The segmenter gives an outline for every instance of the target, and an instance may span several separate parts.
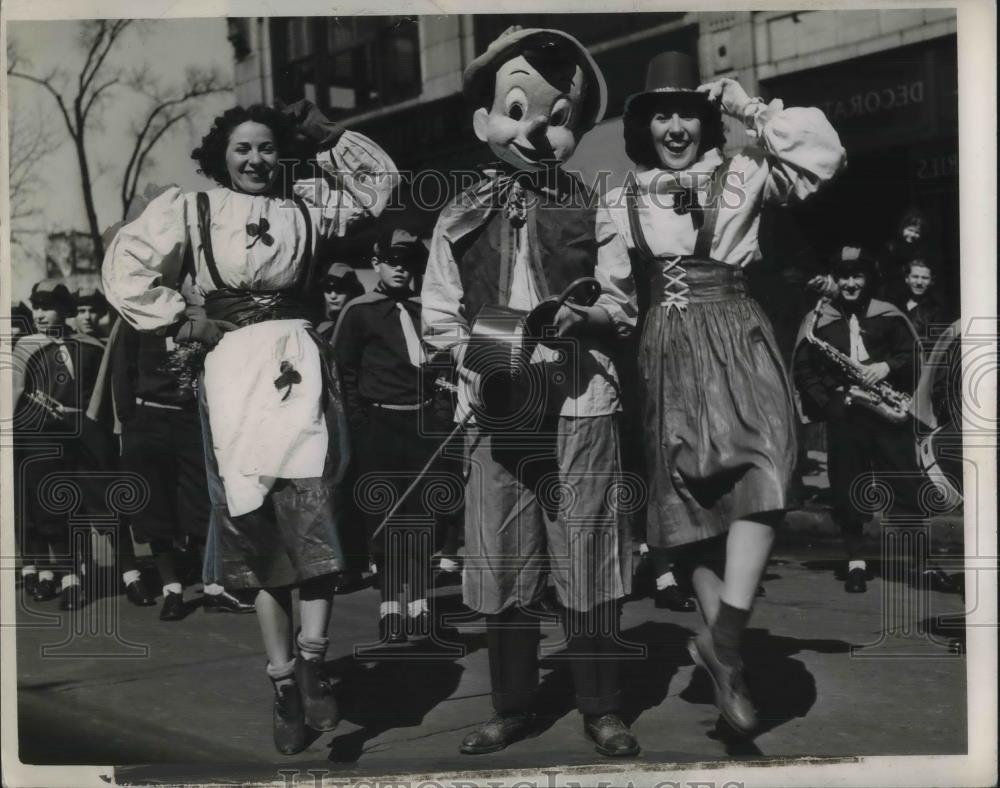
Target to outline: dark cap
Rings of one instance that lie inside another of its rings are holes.
[[[29,300],[33,307],[45,309],[57,309],[72,317],[76,312],[74,298],[64,283],[51,279],[46,279],[35,284],[32,288]]]
[[[327,270],[322,280],[322,284],[325,288],[329,286],[335,291],[353,296],[359,295],[364,292],[364,287],[360,282],[354,269],[348,264],[341,262],[334,262]]]
[[[587,81],[584,100],[585,104],[579,128],[583,131],[589,130],[603,118],[607,105],[607,86],[603,75],[596,62],[584,46],[573,36],[555,29],[525,28],[515,25],[503,32],[477,57],[466,68],[463,75],[463,92],[470,105],[479,102],[484,86],[504,62],[526,51],[551,49],[556,52],[560,46],[568,46],[575,51],[577,62],[583,71]]]
[[[74,298],[76,306],[91,306],[99,311],[106,312],[108,309],[108,303],[103,293],[97,287],[88,287],[84,288],[80,288],[74,293]]]
[[[844,246],[837,250],[829,259],[829,267],[831,275],[847,275],[853,273],[862,273],[873,277],[877,272],[877,259],[861,247]]]
[[[390,261],[394,263],[402,264],[415,273],[421,273],[426,266],[428,255],[428,249],[418,236],[408,230],[400,228],[387,228],[378,235],[374,250],[376,261]]]

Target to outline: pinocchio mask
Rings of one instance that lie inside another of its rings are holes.
[[[466,70],[464,78],[466,96],[477,105],[473,119],[474,130],[480,140],[487,143],[498,158],[517,170],[536,171],[561,165],[571,156],[582,136],[600,120],[606,108],[607,93],[603,75],[585,48],[574,38],[560,31],[543,29],[521,29],[515,26],[504,32]]]

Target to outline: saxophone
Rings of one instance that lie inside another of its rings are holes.
[[[870,410],[892,423],[902,423],[912,412],[912,397],[895,389],[885,381],[870,385],[861,381],[862,365],[828,343],[815,336],[814,330],[819,318],[822,308],[829,299],[821,298],[810,316],[805,338],[836,366],[847,385],[845,405],[857,404]]]

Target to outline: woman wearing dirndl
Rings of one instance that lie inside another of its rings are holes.
[[[639,401],[648,487],[647,540],[653,549],[670,549],[673,556],[687,565],[707,628],[688,644],[692,657],[712,678],[720,711],[736,732],[749,733],[756,727],[756,715],[743,683],[739,646],[786,502],[786,491],[796,459],[792,389],[768,320],[745,288],[741,269],[754,259],[761,203],[806,199],[838,172],[846,157],[837,134],[818,108],[783,108],[782,102],[751,99],[734,79],[725,78],[700,86],[695,62],[682,53],[667,52],[650,61],[645,91],[628,98],[624,118],[626,152],[638,167],[624,187],[610,192],[597,220],[601,265],[632,265],[631,295],[644,314],[638,352]],[[722,112],[743,122],[759,142],[726,158],[721,149],[725,141]],[[712,556],[725,540],[725,563],[721,578]]]
[[[335,573],[343,567],[334,493],[348,461],[343,403],[329,351],[313,328],[318,301],[312,270],[318,244],[344,236],[385,207],[396,175],[393,161],[369,139],[328,122],[311,103],[300,102],[281,111],[259,105],[233,108],[219,117],[192,156],[220,188],[195,194],[170,187],[151,202],[139,218],[121,228],[105,255],[103,277],[107,298],[127,322],[139,330],[165,334],[177,343],[200,342],[208,347],[200,389],[212,516],[210,528],[227,589],[257,588],[256,608],[274,690],[274,740],[279,751],[290,754],[306,747],[305,726],[330,731],[337,723],[337,706],[322,669]],[[305,149],[321,170],[310,179],[293,181],[282,159]],[[299,591],[298,659],[294,655],[292,589]]]

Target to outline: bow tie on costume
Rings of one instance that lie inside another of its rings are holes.
[[[701,228],[704,221],[704,208],[699,204],[698,195],[695,189],[691,187],[685,187],[681,190],[673,193],[673,210],[679,215],[684,215],[690,213],[693,225],[696,230]]]
[[[494,178],[492,186],[495,204],[503,208],[506,216],[514,227],[520,227],[525,224],[527,216],[529,192],[534,193],[536,199],[539,195],[549,196],[557,200],[563,200],[570,185],[564,172],[558,169],[547,169],[535,172],[495,170],[485,172]]]

